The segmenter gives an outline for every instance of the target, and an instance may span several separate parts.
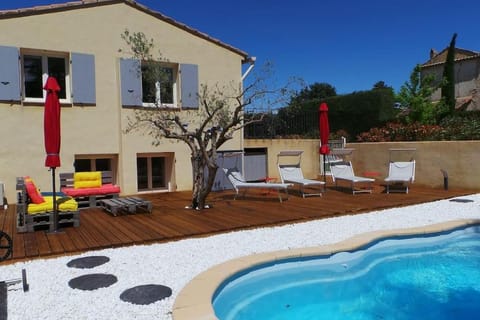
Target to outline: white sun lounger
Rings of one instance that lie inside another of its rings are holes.
[[[404,162],[390,162],[389,167],[389,171],[388,175],[385,179],[387,193],[394,192],[402,192],[409,193],[409,184],[414,182],[415,176],[415,160]],[[392,190],[390,188],[391,185],[397,185],[401,187],[400,189],[396,189]]]
[[[321,196],[324,190],[325,182],[316,180],[308,179],[304,178],[303,172],[299,166],[295,165],[278,165],[278,168],[282,183],[291,183],[299,185],[300,191],[304,199],[307,196]],[[312,187],[314,188],[319,187],[318,192],[310,192],[308,193],[304,191],[306,187],[311,189]]]
[[[304,177],[301,167],[301,158],[304,151],[302,150],[287,150],[281,151],[277,154],[277,165],[282,183],[290,183],[299,185],[300,191],[304,199],[307,196],[321,196],[325,189],[325,182],[311,179],[308,179]],[[307,188],[312,192],[306,192],[305,189]]]
[[[222,168],[225,174],[234,188],[236,193],[234,199],[236,199],[238,195],[240,190],[243,190],[243,195],[245,196],[247,190],[253,188],[259,188],[275,190],[277,191],[280,202],[282,202],[282,198],[280,192],[280,191],[284,191],[288,198],[288,188],[292,184],[280,183],[254,182],[246,182],[244,178],[240,172],[235,169],[228,169]]]
[[[338,181],[344,181],[349,182],[352,189],[352,194],[361,193],[372,193],[372,185],[375,179],[358,176],[355,176],[353,168],[351,162],[344,162],[341,164],[332,164],[330,168],[332,174],[332,178],[336,186],[338,186]],[[365,187],[363,188],[356,188],[356,184],[357,185],[361,184]]]

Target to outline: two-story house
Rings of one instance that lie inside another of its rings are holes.
[[[189,190],[192,186],[192,175],[189,149],[182,143],[166,140],[155,146],[151,145],[153,138],[137,132],[125,134],[128,116],[137,108],[148,108],[150,104],[142,88],[142,78],[130,68],[141,61],[134,61],[122,36],[125,30],[143,33],[154,40],[155,47],[168,62],[163,66],[169,80],[162,90],[162,103],[167,113],[172,108],[197,116],[199,107],[198,94],[201,84],[213,84],[242,83],[242,65],[249,60],[247,53],[131,0],[85,0],[73,2],[14,10],[0,11],[0,167],[0,181],[4,182],[8,203],[15,203],[15,181],[18,176],[32,176],[43,192],[51,190],[51,174],[44,165],[43,108],[46,94],[43,86],[49,74],[56,76],[62,88],[60,93],[61,111],[61,166],[56,172],[67,172],[97,170],[112,170],[124,194],[134,194],[139,192]],[[242,132],[237,132],[234,138],[225,145],[225,149],[238,150],[242,148]]]
[[[455,95],[457,102],[455,108],[465,110],[480,110],[480,52],[455,48],[455,64],[454,68],[455,82]],[[421,76],[433,75],[435,80],[435,84],[439,84],[442,79],[444,67],[446,60],[448,51],[448,47],[438,53],[433,48],[430,52],[430,59],[421,65]],[[432,96],[432,101],[439,101],[441,98],[441,90],[437,89]]]

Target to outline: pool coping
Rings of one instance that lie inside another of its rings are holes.
[[[205,271],[199,274],[186,285],[178,294],[174,303],[172,315],[174,320],[188,320],[192,319],[203,320],[219,320],[215,315],[212,303],[212,298],[216,290],[226,279],[240,271],[252,267],[269,262],[289,258],[297,258],[321,255],[327,255],[342,251],[350,251],[355,250],[372,242],[386,237],[405,236],[427,234],[441,232],[480,223],[480,219],[462,219],[418,227],[410,228],[383,230],[374,231],[356,235],[338,243],[313,247],[290,249],[250,255],[230,260],[212,267]]]

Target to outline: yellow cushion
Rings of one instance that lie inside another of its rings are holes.
[[[90,188],[101,187],[102,183],[102,178],[100,170],[95,172],[78,172],[74,173],[74,188]]]
[[[27,213],[30,214],[37,214],[42,213],[49,212],[53,211],[53,196],[44,196],[45,202],[38,204],[34,204],[32,203],[28,204]],[[78,207],[78,203],[72,198],[68,197],[57,197],[57,200],[59,211],[77,211]]]

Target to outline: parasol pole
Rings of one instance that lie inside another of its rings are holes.
[[[326,161],[325,156],[327,155],[322,155],[323,157],[323,173],[324,181],[326,184]]]
[[[58,213],[56,197],[56,193],[55,174],[55,167],[51,167],[52,175],[52,183],[53,203],[53,232],[57,232],[58,226]]]

